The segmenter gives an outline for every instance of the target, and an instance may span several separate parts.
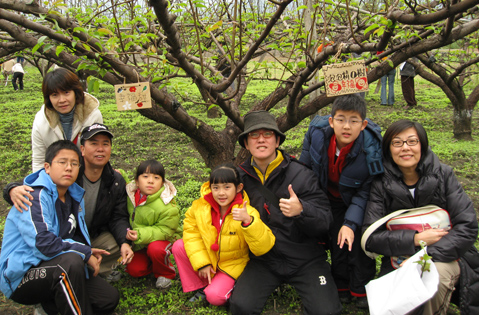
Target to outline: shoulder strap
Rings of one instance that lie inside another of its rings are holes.
[[[381,143],[382,139],[380,126],[375,123],[368,118],[366,118],[368,124],[364,130],[364,138],[363,149],[365,150],[366,154],[367,165],[369,170],[370,175],[376,175],[384,173],[384,169],[382,161],[382,150]]]
[[[373,259],[375,259],[378,255],[377,253],[366,251],[366,245],[367,241],[370,235],[375,232],[378,228],[392,218],[407,212],[418,210],[430,211],[439,207],[432,205],[428,205],[421,207],[417,208],[403,209],[395,211],[384,217],[378,220],[369,226],[363,234],[361,240],[361,246],[366,255]]]
[[[267,188],[259,181],[252,181],[254,188],[255,188],[260,191],[265,198],[274,206],[278,209],[279,209],[279,199],[272,191]]]

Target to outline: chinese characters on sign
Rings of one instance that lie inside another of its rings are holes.
[[[117,109],[120,111],[127,110],[133,110],[147,108],[152,108],[150,90],[148,82],[138,82],[140,83],[114,85],[117,105]]]
[[[322,69],[324,74],[326,91],[328,97],[368,91],[369,89],[367,78],[366,69],[364,60],[358,60],[349,62],[329,65],[325,65]]]

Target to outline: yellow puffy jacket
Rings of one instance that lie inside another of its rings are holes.
[[[197,271],[203,267],[211,265],[215,271],[219,270],[236,279],[240,276],[246,265],[249,260],[249,249],[255,256],[260,256],[268,252],[273,246],[275,242],[275,237],[269,227],[263,223],[257,210],[249,205],[249,200],[245,192],[243,192],[244,201],[248,201],[247,208],[248,213],[253,219],[250,225],[243,227],[240,221],[233,220],[231,212],[227,214],[221,227],[219,235],[212,221],[212,206],[204,197],[211,192],[208,181],[201,186],[201,198],[194,201],[192,205],[186,212],[183,227],[183,238],[185,249],[194,270]],[[217,242],[220,250],[214,251],[211,246]],[[234,205],[233,208],[242,207],[243,203]]]

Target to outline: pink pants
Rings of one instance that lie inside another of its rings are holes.
[[[126,272],[133,277],[141,277],[153,273],[156,278],[162,276],[170,279],[174,279],[176,275],[175,269],[170,259],[172,244],[168,241],[154,241],[147,246],[147,247],[135,252],[132,260],[126,267]]]
[[[211,280],[211,284],[208,284],[208,280],[199,277],[198,272],[193,269],[185,250],[183,240],[181,239],[173,244],[172,251],[177,265],[180,278],[182,284],[183,292],[191,292],[203,288],[208,302],[213,305],[220,306],[225,305],[230,296],[234,286],[235,280],[226,274],[218,270]]]

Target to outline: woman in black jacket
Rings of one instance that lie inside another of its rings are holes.
[[[385,133],[382,144],[385,173],[373,182],[368,203],[365,214],[363,231],[373,223],[388,214],[398,210],[419,207],[433,204],[448,211],[452,228],[448,230],[442,229],[431,229],[420,232],[413,230],[402,230],[388,231],[384,224],[368,237],[365,250],[383,255],[380,275],[384,275],[394,269],[391,262],[391,256],[410,256],[414,254],[420,249],[419,240],[427,243],[427,249],[439,272],[440,280],[438,292],[423,306],[424,310],[423,314],[446,314],[452,292],[460,276],[460,269],[457,261],[474,243],[477,238],[478,227],[476,214],[472,202],[463,189],[450,167],[439,162],[438,157],[429,149],[427,134],[423,127],[418,123],[407,120],[401,120],[392,124]]]

